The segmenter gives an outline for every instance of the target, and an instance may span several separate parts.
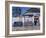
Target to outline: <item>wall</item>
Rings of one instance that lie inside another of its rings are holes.
[[[5,0],[0,0],[0,38],[5,38],[4,36],[5,36]],[[40,35],[40,36],[26,36],[26,37],[16,37],[16,38],[46,38],[46,33],[45,33],[45,35]],[[43,3],[46,3],[46,0],[25,0],[25,1],[27,1],[27,2],[43,2]],[[45,32],[46,32],[46,26],[45,26]],[[19,1],[24,1],[24,0],[19,0]],[[46,23],[46,20],[45,20],[45,23]],[[45,5],[46,6],[46,4]],[[45,16],[46,17],[46,15]],[[15,0],[16,1],[16,0]],[[18,0],[17,1],[18,1]],[[45,8],[46,9],[46,8]],[[46,12],[46,11],[45,11]],[[46,14],[46,13],[45,14]],[[46,19],[46,18],[45,19]],[[46,25],[46,24],[45,25]],[[13,37],[12,37],[13,38]],[[15,37],[14,38],[15,38]]]

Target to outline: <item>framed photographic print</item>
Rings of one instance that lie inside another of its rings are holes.
[[[6,10],[5,15],[5,21],[6,27],[5,25],[6,30],[5,28],[6,33],[5,31],[6,35],[5,33],[6,37],[11,36],[16,36],[14,37],[21,36],[26,36],[39,35],[44,35],[45,33],[45,4],[44,3],[40,3],[30,2],[25,2],[11,1],[6,1],[5,4],[6,8],[5,6],[5,12]]]

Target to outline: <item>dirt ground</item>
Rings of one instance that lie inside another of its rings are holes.
[[[21,26],[23,27],[12,27],[12,31],[21,31],[32,30],[40,30],[40,26],[23,26],[25,27]]]

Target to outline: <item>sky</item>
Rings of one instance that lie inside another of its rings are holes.
[[[23,13],[27,12],[28,9],[30,9],[30,7],[28,7],[24,8],[26,7],[22,7],[20,8],[22,13],[20,14],[25,14]]]

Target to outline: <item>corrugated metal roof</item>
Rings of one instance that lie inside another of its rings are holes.
[[[26,14],[27,12],[32,13],[30,12],[35,13],[33,12],[37,13],[40,13],[40,8],[29,8],[31,9],[27,10]]]

